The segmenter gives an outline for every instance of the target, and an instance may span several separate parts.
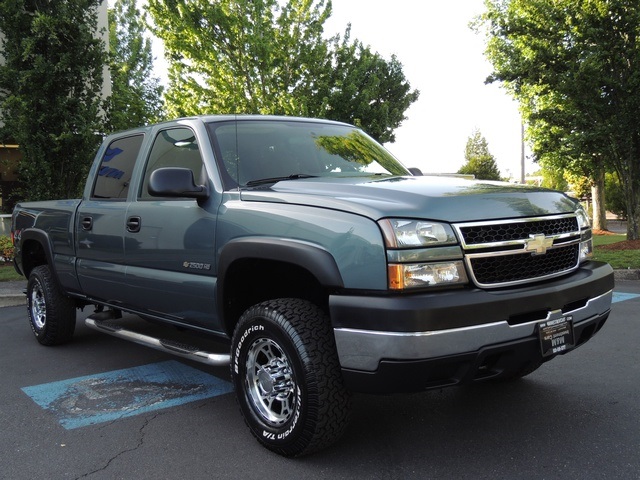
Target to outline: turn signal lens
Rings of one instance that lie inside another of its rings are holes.
[[[590,238],[588,241],[582,242],[580,244],[580,250],[579,252],[580,256],[579,261],[582,262],[591,259],[593,256],[593,250],[592,241]]]
[[[394,290],[401,290],[414,288],[440,286],[446,285],[465,284],[469,282],[462,262],[458,261],[452,262],[417,264],[390,264],[388,267],[389,289]]]

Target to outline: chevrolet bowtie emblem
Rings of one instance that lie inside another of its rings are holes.
[[[529,239],[525,241],[525,250],[534,254],[534,255],[538,255],[545,254],[548,248],[550,248],[553,244],[553,238],[548,238],[543,234],[536,234],[534,235],[529,235]]]

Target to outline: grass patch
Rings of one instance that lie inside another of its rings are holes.
[[[607,245],[627,240],[625,234],[608,234],[606,235],[594,235],[593,238],[594,247],[597,248],[598,246]]]
[[[17,273],[14,268],[12,264],[0,264],[0,282],[5,281],[16,281],[25,280],[25,278]]]
[[[594,260],[606,262],[610,264],[615,269],[640,269],[640,249],[622,250],[604,250],[597,247],[600,247],[626,241],[626,235],[594,235],[593,239],[594,247]]]
[[[595,248],[594,256],[594,260],[606,262],[610,264],[615,269],[636,269],[640,268],[640,250],[610,251],[603,251],[599,252]]]

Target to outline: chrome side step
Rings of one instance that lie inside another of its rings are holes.
[[[126,329],[121,326],[110,321],[110,319],[95,318],[101,315],[97,314],[85,318],[85,324],[90,328],[126,340],[150,347],[158,350],[212,366],[226,366],[230,364],[230,354],[218,354],[203,351],[194,346],[181,343],[172,340],[156,338]]]

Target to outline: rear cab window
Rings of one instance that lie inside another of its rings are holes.
[[[114,139],[108,146],[104,153],[99,167],[97,172],[96,179],[91,195],[91,199],[125,200],[127,197],[132,174],[144,138],[143,134]]]

